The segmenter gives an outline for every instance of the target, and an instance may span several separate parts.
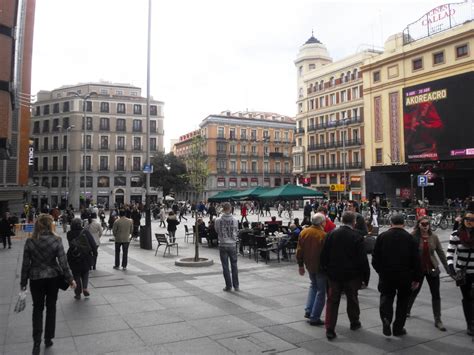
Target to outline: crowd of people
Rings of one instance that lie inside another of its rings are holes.
[[[325,326],[327,339],[331,340],[336,337],[336,328],[341,295],[345,294],[351,331],[361,328],[358,292],[369,284],[370,276],[369,259],[367,255],[366,240],[370,227],[376,223],[379,207],[374,200],[366,205],[371,217],[365,219],[359,211],[360,206],[354,201],[321,201],[317,203],[306,202],[303,208],[303,220],[293,219],[284,233],[279,233],[277,252],[287,261],[290,248],[295,250],[299,275],[308,274],[310,283],[304,314],[311,326]],[[144,211],[142,205],[130,204],[109,211],[108,221],[104,210],[95,206],[81,211],[78,219],[71,207],[60,213],[53,210],[36,216],[33,234],[25,243],[20,288],[25,289],[29,281],[33,302],[33,353],[38,353],[43,332],[43,312],[46,305],[46,321],[44,331],[44,340],[47,347],[52,346],[55,333],[55,307],[60,284],[65,283],[74,288],[74,298],[78,300],[91,294],[88,285],[90,271],[96,269],[101,237],[106,227],[112,231],[115,245],[115,262],[112,268],[126,270],[128,262],[128,251],[131,238],[136,237]],[[441,331],[447,331],[441,319],[440,266],[455,280],[461,291],[463,310],[469,335],[474,335],[474,298],[473,294],[474,268],[474,205],[471,201],[450,237],[446,254],[438,237],[432,230],[428,216],[420,216],[411,232],[405,230],[405,216],[395,213],[391,215],[391,227],[376,238],[371,261],[373,268],[378,274],[378,289],[380,293],[380,316],[384,335],[402,336],[406,334],[405,324],[425,279],[429,285],[435,327]],[[266,209],[265,204],[243,203],[239,205],[228,203],[219,204],[189,203],[185,202],[153,206],[160,220],[160,226],[166,228],[171,242],[175,241],[177,228],[189,212],[197,219],[199,241],[206,239],[209,247],[218,247],[225,284],[224,291],[240,290],[238,275],[238,254],[245,255],[243,239],[249,234],[266,236],[282,230],[282,223],[273,215],[268,221],[250,223],[246,217],[251,213],[260,215]],[[6,213],[0,221],[0,233],[5,247],[12,244],[10,240],[16,220]],[[66,234],[69,248],[65,251],[61,239],[53,230],[60,221]],[[234,216],[236,207],[240,208],[240,221]],[[204,215],[209,218],[208,225],[204,221]],[[281,204],[276,204],[276,215]]]

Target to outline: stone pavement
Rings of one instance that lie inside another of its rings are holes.
[[[165,257],[159,252],[155,258],[154,251],[141,250],[137,241],[130,246],[128,271],[112,270],[114,246],[106,236],[99,252],[98,270],[91,272],[90,299],[73,300],[73,291],[60,292],[57,310],[57,329],[53,347],[43,353],[48,354],[226,354],[235,353],[272,354],[276,353],[295,354],[327,353],[334,354],[376,354],[389,353],[412,354],[474,354],[474,342],[465,333],[465,323],[462,313],[460,292],[446,275],[442,274],[441,291],[444,323],[449,331],[441,332],[433,326],[430,294],[426,283],[419,295],[406,326],[409,335],[402,338],[384,337],[378,313],[379,295],[376,288],[378,278],[376,272],[372,272],[369,288],[360,291],[361,320],[363,328],[357,331],[350,331],[345,308],[345,299],[341,300],[340,315],[336,330],[338,337],[330,343],[326,338],[324,327],[311,327],[303,317],[309,281],[307,276],[299,277],[294,260],[287,262],[258,263],[247,257],[239,257],[239,273],[241,292],[222,292],[224,284],[217,249],[201,248],[201,254],[214,259],[215,265],[204,268],[183,268],[174,266],[175,252]],[[29,354],[32,348],[31,327],[31,298],[28,294],[26,310],[19,314],[13,312],[19,287],[23,240],[15,240],[11,250],[0,249],[0,354]],[[182,223],[177,232],[181,256],[193,256],[194,245],[184,243],[184,228]],[[450,233],[439,232],[444,246]],[[163,231],[153,221],[154,232]]]

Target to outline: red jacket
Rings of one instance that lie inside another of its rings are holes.
[[[327,216],[326,219],[326,223],[324,229],[325,232],[328,233],[335,229],[336,227],[336,226]]]

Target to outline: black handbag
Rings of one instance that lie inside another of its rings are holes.
[[[464,286],[466,283],[466,272],[468,264],[470,259],[471,254],[471,250],[468,255],[467,261],[463,268],[460,268],[460,269],[456,271],[456,273],[454,277],[455,283],[456,281],[456,286]]]
[[[61,273],[58,277],[57,280],[57,284],[58,288],[64,291],[66,291],[69,287],[70,286],[68,281],[66,279],[64,275],[64,274]]]

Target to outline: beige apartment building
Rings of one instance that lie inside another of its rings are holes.
[[[365,159],[367,170],[367,189],[370,194],[383,194],[392,201],[393,205],[421,198],[421,189],[417,180],[419,175],[430,175],[429,180],[424,192],[431,204],[442,204],[446,198],[474,196],[474,126],[472,122],[474,107],[473,95],[474,91],[474,23],[472,19],[471,2],[437,6],[426,14],[421,14],[420,19],[408,25],[403,32],[390,36],[386,42],[383,54],[367,59],[362,67],[363,77],[365,121]]]
[[[295,64],[297,69],[297,108],[295,141],[297,145],[293,147],[293,173],[298,177],[303,177],[311,181],[311,186],[327,193],[330,198],[338,198],[344,190],[338,191],[343,183],[347,195],[351,198],[359,200],[366,195],[365,186],[365,164],[364,159],[365,149],[362,75],[360,69],[366,59],[376,56],[379,52],[372,50],[366,50],[334,62],[323,44],[313,36],[300,48]]]
[[[223,190],[243,190],[259,186],[274,187],[293,182],[292,170],[291,149],[293,145],[295,124],[293,118],[273,113],[263,112],[235,112],[226,111],[216,115],[209,115],[200,124],[200,130],[181,137],[179,142],[175,145],[176,155],[185,158],[193,137],[199,133],[204,139],[204,153],[207,159],[208,176],[203,198],[206,199]]]
[[[145,202],[145,193],[143,173],[148,143],[152,157],[154,152],[163,151],[163,102],[151,100],[150,111],[150,142],[146,139],[147,129],[146,98],[142,97],[140,88],[132,85],[103,82],[65,86],[49,91],[39,91],[33,110],[31,124],[32,150],[34,150],[32,188],[30,192],[31,202],[39,207],[46,205],[52,206],[70,204],[76,209],[85,203],[96,203],[106,206],[134,201]],[[156,200],[158,193],[157,189],[151,189],[151,198]]]

